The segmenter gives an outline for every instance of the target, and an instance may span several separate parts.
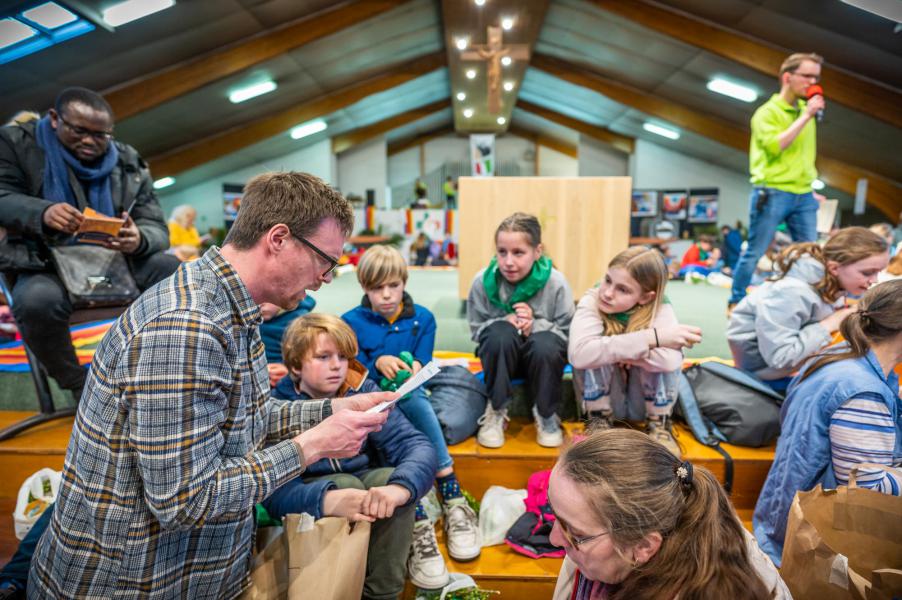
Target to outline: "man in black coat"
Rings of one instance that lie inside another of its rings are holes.
[[[49,260],[49,246],[67,244],[84,219],[83,210],[88,206],[108,216],[127,218],[118,236],[105,243],[105,247],[122,252],[141,291],[173,273],[179,261],[165,252],[169,245],[168,229],[153,189],[153,182],[146,163],[133,147],[113,139],[113,110],[99,94],[83,88],[68,88],[59,95],[53,108],[40,120],[0,128],[0,226],[8,231],[3,266],[12,286],[13,313],[25,341],[61,388],[70,390],[79,400],[87,372],[79,365],[69,332],[69,319],[73,310],[67,292]]]

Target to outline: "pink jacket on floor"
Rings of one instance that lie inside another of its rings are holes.
[[[667,348],[649,348],[647,330],[643,330],[611,336],[604,335],[604,325],[598,305],[598,288],[592,288],[585,293],[579,302],[570,327],[568,355],[570,362],[574,369],[587,370],[610,364],[628,364],[642,368],[649,372],[671,372],[681,368],[683,356],[680,351]],[[661,304],[651,327],[658,328],[673,326],[678,324],[675,312],[670,304]]]

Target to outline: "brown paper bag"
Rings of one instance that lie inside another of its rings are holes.
[[[239,599],[243,600],[283,600],[287,597],[288,583],[288,549],[282,527],[266,527],[258,529],[256,541],[256,551],[251,563],[250,580],[250,586]]]
[[[346,518],[326,517],[315,521],[309,514],[285,516],[285,535],[288,548],[288,600],[314,599],[321,600],[343,600],[361,598],[366,570],[367,553],[371,526],[368,522],[350,523]]]
[[[781,575],[795,598],[875,600],[902,596],[902,498],[856,487],[853,479],[848,487],[842,486],[835,490],[825,490],[819,485],[811,491],[797,493],[790,511],[782,560]]]

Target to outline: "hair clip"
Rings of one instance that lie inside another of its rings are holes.
[[[682,484],[687,486],[692,484],[693,480],[693,465],[688,461],[684,461],[675,471],[676,475]]]

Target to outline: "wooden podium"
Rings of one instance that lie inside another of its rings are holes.
[[[575,299],[601,279],[610,260],[619,252],[628,247],[631,203],[631,177],[490,177],[484,178],[460,177],[459,182],[458,209],[459,239],[459,297],[466,300],[474,275],[487,265],[494,253],[494,233],[501,221],[512,213],[520,211],[535,215],[540,221],[545,252],[570,283]]]

